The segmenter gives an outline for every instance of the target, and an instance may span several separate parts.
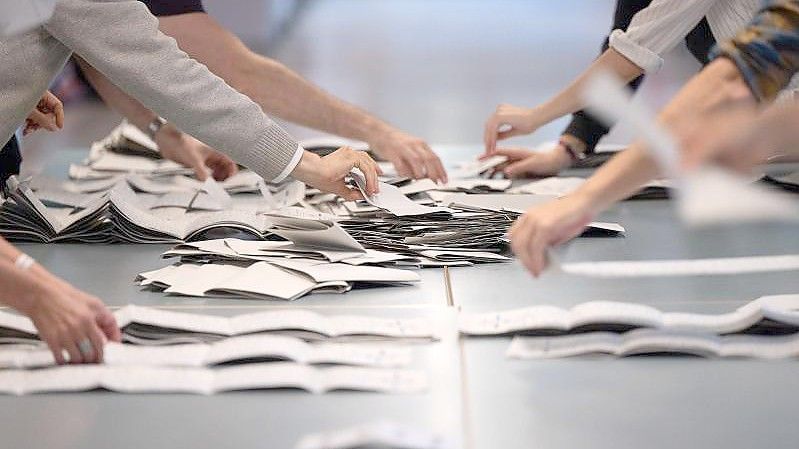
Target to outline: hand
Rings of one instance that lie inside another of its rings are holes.
[[[191,136],[182,132],[170,125],[166,125],[156,134],[155,140],[163,157],[174,161],[193,169],[197,178],[201,181],[205,181],[208,176],[208,170],[210,167],[214,180],[223,181],[238,172],[238,167],[235,162],[225,155],[214,150],[205,144]]]
[[[544,123],[538,123],[536,110],[528,108],[518,107],[506,104],[500,104],[489,118],[485,124],[484,137],[485,148],[486,154],[492,155],[495,153],[497,141],[519,135],[528,134],[534,131]]]
[[[47,90],[35,108],[26,119],[25,127],[23,131],[23,135],[27,135],[41,128],[45,129],[52,132],[63,128],[64,120],[64,110],[62,102],[53,94]]]
[[[785,138],[792,133],[797,134],[793,131],[792,118],[787,124],[776,115],[780,113],[775,109],[759,115],[755,108],[739,108],[719,113],[685,127],[680,133],[683,155],[683,166],[687,169],[693,169],[711,162],[719,164],[744,173],[749,173],[754,166],[765,162],[779,150],[785,148]]]
[[[62,281],[54,281],[46,280],[28,310],[23,310],[31,319],[38,330],[40,338],[46,343],[52,352],[57,363],[62,365],[66,362],[62,353],[66,350],[69,355],[69,363],[102,363],[104,345],[107,340],[120,341],[121,335],[114,316],[99,299],[78,290]],[[80,346],[83,341],[91,342],[91,349],[85,353],[81,353]]]
[[[416,179],[429,178],[434,181],[444,183],[448,181],[446,172],[440,159],[431,149],[425,141],[395,129],[378,132],[376,137],[369,140],[369,146],[375,153],[393,164],[400,176],[411,177]]]
[[[350,188],[344,180],[354,168],[358,168],[365,176],[367,194],[373,195],[379,192],[378,177],[382,172],[377,164],[366,152],[354,150],[348,147],[343,147],[323,158],[307,151],[303,155],[299,163],[292,173],[293,177],[323,191],[337,194],[347,200],[359,200],[363,198],[359,190]]]
[[[548,151],[533,151],[521,148],[497,149],[493,154],[507,157],[508,161],[494,169],[494,174],[500,172],[504,174],[506,178],[517,178],[534,177],[555,176],[561,171],[571,166],[572,161],[567,151],[562,145],[558,144],[556,147]],[[493,156],[485,154],[479,158],[483,159]]]
[[[574,194],[530,209],[514,223],[509,232],[512,249],[527,269],[537,278],[547,266],[547,252],[549,248],[559,245],[579,235],[587,224],[591,222],[595,213],[590,206],[590,202],[578,194]]]

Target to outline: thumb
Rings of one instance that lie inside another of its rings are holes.
[[[189,159],[190,168],[194,170],[195,175],[199,181],[205,181],[208,177],[207,167],[206,166],[203,159],[198,155],[194,155]]]
[[[534,170],[538,162],[537,158],[533,155],[531,155],[526,158],[516,162],[509,164],[504,170],[505,175],[509,177],[521,177],[530,172]]]

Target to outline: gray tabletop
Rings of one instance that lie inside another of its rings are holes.
[[[425,394],[402,395],[344,392],[316,395],[295,391],[252,391],[205,396],[179,395],[128,395],[103,392],[0,397],[0,432],[6,447],[98,448],[183,447],[289,448],[302,434],[387,418],[437,431],[467,448],[680,447],[796,447],[799,431],[791,413],[799,401],[795,379],[799,370],[794,361],[766,362],[643,357],[623,359],[587,357],[567,360],[523,361],[505,359],[508,338],[457,340],[451,332],[443,342],[417,347],[415,366],[427,371],[432,385]],[[113,307],[136,304],[203,313],[230,315],[279,307],[306,307],[324,313],[368,314],[391,317],[426,316],[451,321],[455,309],[470,312],[513,308],[539,304],[569,306],[596,299],[640,302],[670,311],[725,312],[761,295],[799,292],[799,274],[792,272],[718,276],[610,280],[582,278],[556,273],[533,280],[518,262],[449,269],[450,292],[442,269],[423,270],[419,286],[360,290],[341,295],[312,295],[291,303],[173,297],[141,289],[132,283],[135,274],[169,264],[158,257],[166,245],[25,245],[23,249],[61,277],[97,295]],[[580,239],[569,244],[560,254],[564,261],[663,259],[799,253],[799,230],[794,226],[752,226],[698,231],[686,230],[679,224],[668,201],[636,201],[618,204],[599,219],[619,222],[627,228],[626,238]],[[54,174],[63,173],[63,167],[47,167]],[[451,151],[458,160],[469,151]],[[447,307],[449,292],[455,307]]]

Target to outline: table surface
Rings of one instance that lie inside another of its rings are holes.
[[[709,360],[686,357],[639,357],[623,359],[587,357],[564,360],[521,361],[504,358],[509,338],[460,339],[450,331],[441,342],[414,347],[415,367],[427,371],[431,385],[426,394],[406,395],[342,392],[317,395],[296,391],[250,391],[205,396],[152,394],[128,395],[105,392],[0,397],[0,431],[5,447],[96,448],[185,447],[290,448],[303,435],[386,418],[434,430],[451,438],[458,447],[481,449],[605,447],[796,447],[799,435],[793,412],[799,402],[799,368],[794,361]],[[279,307],[303,307],[327,314],[362,314],[389,317],[427,316],[453,331],[456,311],[475,312],[548,304],[568,307],[590,300],[630,301],[655,306],[663,310],[711,313],[727,312],[758,296],[799,292],[799,272],[695,277],[592,279],[552,273],[533,280],[518,262],[449,269],[423,269],[419,286],[356,290],[342,295],[310,295],[292,303],[176,297],[141,289],[132,282],[137,273],[169,264],[159,257],[168,245],[23,245],[23,249],[55,273],[105,300],[112,308],[129,304],[163,307],[191,312],[232,315]],[[795,226],[743,226],[701,231],[686,230],[677,222],[670,201],[630,201],[615,206],[600,218],[621,223],[628,230],[625,238],[576,239],[560,252],[564,261],[668,259],[799,253],[799,229]]]

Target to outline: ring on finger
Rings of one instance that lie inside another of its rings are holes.
[[[87,356],[92,355],[94,351],[93,346],[90,340],[88,339],[84,339],[79,342],[78,343],[78,348],[80,352],[82,355]]]

